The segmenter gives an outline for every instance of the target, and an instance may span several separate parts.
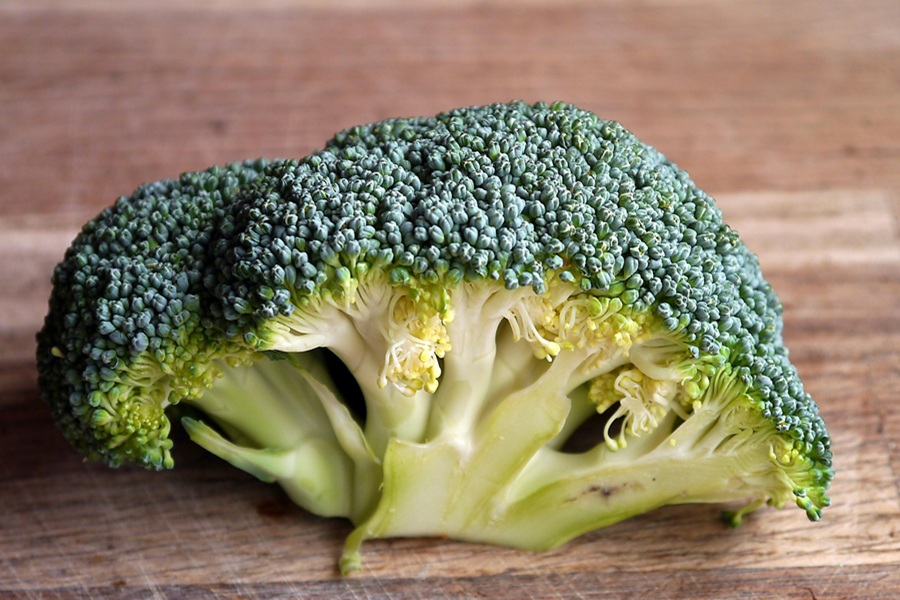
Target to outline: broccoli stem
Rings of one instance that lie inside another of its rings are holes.
[[[555,448],[572,410],[572,399],[561,391],[585,360],[585,352],[569,351],[560,353],[537,380],[483,407],[485,412],[472,430],[421,444],[394,440],[388,447],[383,460],[384,484],[378,508],[349,536],[341,564],[344,572],[357,568],[361,543],[368,538],[431,535],[537,550],[555,547],[581,534],[670,503],[750,501],[750,508],[767,502],[781,504],[795,487],[771,461],[778,434],[762,416],[755,417],[749,399],[731,377],[722,376],[709,390],[697,409],[684,421],[674,410],[669,412],[654,431],[629,439],[628,445],[614,450],[602,443],[581,454],[565,453]]]
[[[489,404],[481,405],[481,418],[468,430],[445,429],[440,437],[423,445],[395,439],[389,444],[383,460],[384,478],[381,499],[374,512],[348,539],[342,565],[345,572],[358,566],[359,546],[366,539],[374,537],[424,535],[437,533],[466,532],[477,521],[491,514],[492,507],[541,447],[556,436],[564,425],[572,401],[563,393],[566,383],[585,357],[580,353],[568,352],[554,360],[540,378],[502,398],[491,398]],[[490,371],[484,380],[471,380],[473,389],[490,389]],[[456,399],[464,405],[468,396]],[[416,509],[423,506],[430,507],[428,511]]]
[[[511,491],[501,516],[479,525],[494,530],[483,540],[537,550],[555,547],[586,532],[668,504],[749,501],[748,510],[771,499],[760,495],[761,491],[781,488],[783,475],[769,463],[774,432],[760,421],[757,428],[735,429],[728,413],[743,410],[744,399],[715,397],[682,423],[672,412],[649,437],[632,439],[625,449],[613,451],[602,445],[582,454],[566,454],[545,447],[536,455]],[[536,517],[553,525],[538,531],[523,526]],[[782,499],[770,498],[777,503]]]
[[[585,471],[581,475],[568,477],[547,484],[533,494],[509,505],[488,519],[468,527],[466,531],[453,535],[466,539],[533,550],[542,550],[556,547],[582,534],[668,504],[723,502],[755,500],[753,504],[758,505],[765,499],[753,497],[760,492],[745,480],[741,470],[756,460],[766,460],[767,452],[764,446],[752,446],[737,454],[713,455],[675,460],[661,452],[629,464],[619,463],[601,466]],[[548,527],[535,528],[527,525],[536,522],[546,523]]]
[[[446,326],[452,349],[444,358],[441,383],[434,395],[427,433],[427,440],[444,439],[461,439],[472,428],[479,418],[490,392],[487,384],[496,376],[497,350],[497,331],[503,316],[488,314],[485,305],[491,297],[484,288],[476,286],[462,286],[453,292],[454,317]]]
[[[377,489],[381,478],[380,467],[360,428],[344,404],[338,400],[324,367],[311,354],[279,360],[259,359],[251,366],[226,368],[221,379],[200,398],[186,401],[202,410],[226,435],[195,419],[185,418],[181,420],[193,441],[224,460],[266,482],[278,482],[297,504],[317,514],[355,518],[370,511],[378,494]]]
[[[411,396],[406,396],[391,386],[379,388],[375,385],[364,385],[362,380],[358,379],[366,401],[367,416],[365,426],[365,436],[374,453],[379,456],[383,455],[390,440],[394,438],[412,441],[423,441],[432,403],[431,395],[420,391]],[[359,377],[360,373],[354,373]]]
[[[791,461],[770,421],[761,416],[732,370],[722,369],[698,385],[691,378],[690,356],[674,341],[640,334],[640,325],[630,321],[627,336],[610,344],[570,343],[555,346],[532,327],[533,298],[527,292],[501,295],[489,286],[466,283],[453,291],[453,313],[435,320],[434,313],[412,313],[399,303],[409,291],[398,288],[376,294],[367,288],[362,306],[322,305],[315,320],[298,314],[271,345],[287,358],[227,370],[222,382],[195,403],[215,420],[230,439],[195,421],[184,420],[190,436],[203,447],[265,481],[277,481],[298,504],[322,516],[347,516],[358,526],[348,539],[341,565],[344,572],[359,568],[360,545],[369,538],[436,535],[536,550],[551,548],[581,534],[669,503],[751,501],[741,515],[766,501],[780,505],[799,488],[771,460]],[[367,406],[366,424],[359,426],[341,399],[324,363],[309,344],[321,343],[343,361],[357,381]],[[618,403],[620,407],[602,430],[606,441],[581,454],[560,451],[573,431],[592,414]],[[412,360],[419,373],[440,375],[440,386],[431,394],[424,379],[395,380],[384,375],[393,359]],[[425,327],[451,349],[438,364],[420,355],[417,327]],[[610,373],[617,382],[607,393],[584,384]],[[397,329],[407,346],[394,348],[384,322]],[[579,314],[573,308],[563,325],[576,331]],[[615,423],[622,431],[611,444],[609,429]],[[647,410],[658,411],[634,427],[629,419],[644,418]],[[327,322],[333,336],[309,324]],[[631,386],[624,392],[617,381],[626,374]]]
[[[332,444],[321,438],[311,437],[288,448],[254,448],[239,445],[229,441],[205,423],[185,417],[182,423],[192,440],[206,450],[242,470],[267,483],[278,482],[294,502],[306,509],[325,516],[346,516],[351,512],[353,495],[346,493],[353,485],[352,465],[342,453],[336,452]]]

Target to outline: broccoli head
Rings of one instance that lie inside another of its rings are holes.
[[[459,109],[429,118],[394,119],[345,130],[306,159],[237,163],[142,186],[86,224],[55,271],[48,315],[38,338],[39,385],[60,429],[82,453],[114,466],[133,461],[153,469],[173,467],[170,427],[177,413],[192,441],[259,479],[280,484],[297,504],[318,515],[347,517],[355,524],[340,562],[344,573],[360,567],[360,544],[371,537],[440,536],[538,550],[663,505],[694,502],[740,503],[731,521],[762,505],[796,504],[818,521],[832,475],[830,438],[782,343],[781,304],[762,276],[757,259],[725,222],[715,203],[669,160],[615,123],[570,105],[512,103]]]

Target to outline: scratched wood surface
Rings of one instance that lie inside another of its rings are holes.
[[[243,597],[376,598],[894,598],[900,596],[900,224],[900,4],[894,0],[841,2],[781,1],[569,2],[394,1],[374,7],[363,2],[204,1],[187,8],[181,2],[0,1],[0,597],[47,598]],[[668,507],[539,554],[438,540],[393,540],[368,543],[362,574],[341,580],[333,566],[349,524],[315,518],[290,505],[281,493],[208,456],[178,435],[175,470],[161,474],[82,463],[55,430],[36,392],[33,337],[44,315],[50,271],[83,222],[136,184],[215,164],[253,156],[303,156],[345,126],[393,116],[428,115],[451,107],[515,99],[569,101],[622,123],[675,160],[718,200],[728,218],[756,253],[785,306],[786,336],[793,360],[831,427],[838,475],[823,522],[810,525],[800,511],[761,511],[736,531],[719,524],[714,506]]]

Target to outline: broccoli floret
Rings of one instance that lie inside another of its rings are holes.
[[[53,294],[38,350],[41,391],[62,431],[86,456],[115,465],[133,461],[155,469],[173,467],[169,423],[180,404],[204,415],[180,418],[191,440],[263,481],[278,482],[296,503],[318,515],[348,517],[355,525],[340,562],[344,573],[360,567],[360,545],[365,539],[396,536],[442,536],[536,550],[558,546],[575,536],[666,504],[746,502],[730,520],[762,505],[796,504],[818,521],[833,474],[829,436],[782,343],[781,307],[753,255],[725,222],[713,200],[665,157],[621,127],[571,105],[510,103],[460,109],[429,118],[393,119],[340,132],[320,151],[303,159],[239,163],[141,187],[87,224],[55,271]],[[588,449],[570,448],[577,437]]]

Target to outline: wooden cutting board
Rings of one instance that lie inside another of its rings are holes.
[[[180,2],[7,0],[0,11],[0,598],[269,598],[900,598],[900,199],[900,3],[893,1],[732,3],[724,0],[503,2],[422,0],[414,4],[270,0],[256,5],[228,0],[204,0],[187,9]],[[311,516],[290,504],[281,492],[223,464],[176,433],[176,469],[163,474],[83,463],[56,431],[36,392],[33,339],[45,312],[50,272],[83,222],[139,183],[255,155],[303,157],[342,127],[393,116],[426,115],[453,107],[516,99],[570,101],[629,127],[689,171],[697,183],[716,197],[728,220],[760,257],[764,271],[785,305],[786,341],[808,390],[816,398],[832,432],[837,476],[823,521],[811,525],[799,510],[762,510],[735,531],[719,524],[716,506],[669,507],[580,538],[554,551],[538,554],[442,540],[386,540],[366,544],[364,572],[342,580],[334,566],[350,524]]]

